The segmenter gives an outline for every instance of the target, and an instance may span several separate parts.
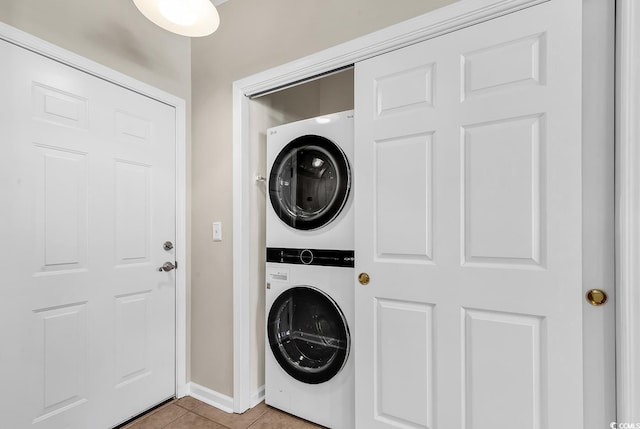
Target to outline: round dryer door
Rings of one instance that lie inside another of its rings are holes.
[[[350,191],[351,183],[349,163],[341,148],[326,138],[315,135],[306,135],[297,138],[286,145],[274,161],[269,180],[269,193],[273,209],[285,224],[299,230],[310,230],[319,228],[331,222],[340,212],[346,204]]]
[[[286,290],[274,302],[269,312],[267,323],[267,335],[271,350],[281,367],[295,379],[308,384],[318,384],[329,380],[339,373],[346,362],[350,347],[350,336],[345,317],[333,299],[320,290],[304,285]]]

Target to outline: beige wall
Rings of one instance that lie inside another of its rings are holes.
[[[220,6],[221,26],[213,36],[192,41],[193,160],[192,179],[192,249],[191,377],[194,382],[229,396],[233,396],[232,263],[232,82],[275,66],[288,62],[432,10],[456,0],[405,0],[398,2],[384,0],[232,0]],[[211,225],[212,221],[223,221],[223,242],[211,242]],[[258,383],[261,375],[254,373],[253,383]],[[251,323],[259,324],[259,314]],[[254,305],[260,305],[254,298]],[[254,363],[260,359],[254,356]]]

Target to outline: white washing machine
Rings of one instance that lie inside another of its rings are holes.
[[[352,173],[354,145],[353,111],[346,111],[278,126],[267,130],[267,165],[269,200],[266,216],[266,247],[330,249],[354,249],[354,228],[352,184]]]
[[[269,405],[318,424],[335,429],[352,429],[355,424],[354,401],[354,366],[352,329],[354,320],[353,251],[269,248],[267,254],[266,278],[267,283],[266,300],[265,402]]]

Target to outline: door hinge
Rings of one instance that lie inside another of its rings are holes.
[[[178,269],[178,262],[176,261],[174,261],[174,265],[176,270]]]

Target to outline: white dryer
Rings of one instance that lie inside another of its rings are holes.
[[[355,400],[354,366],[352,328],[354,321],[353,251],[269,248],[267,254],[265,382],[265,402],[269,405],[305,419],[333,429],[353,429],[355,422],[354,404]]]
[[[352,172],[354,144],[353,111],[346,111],[282,125],[267,130],[268,206],[266,216],[266,247],[333,249],[354,249],[353,231],[354,221],[353,215]]]

